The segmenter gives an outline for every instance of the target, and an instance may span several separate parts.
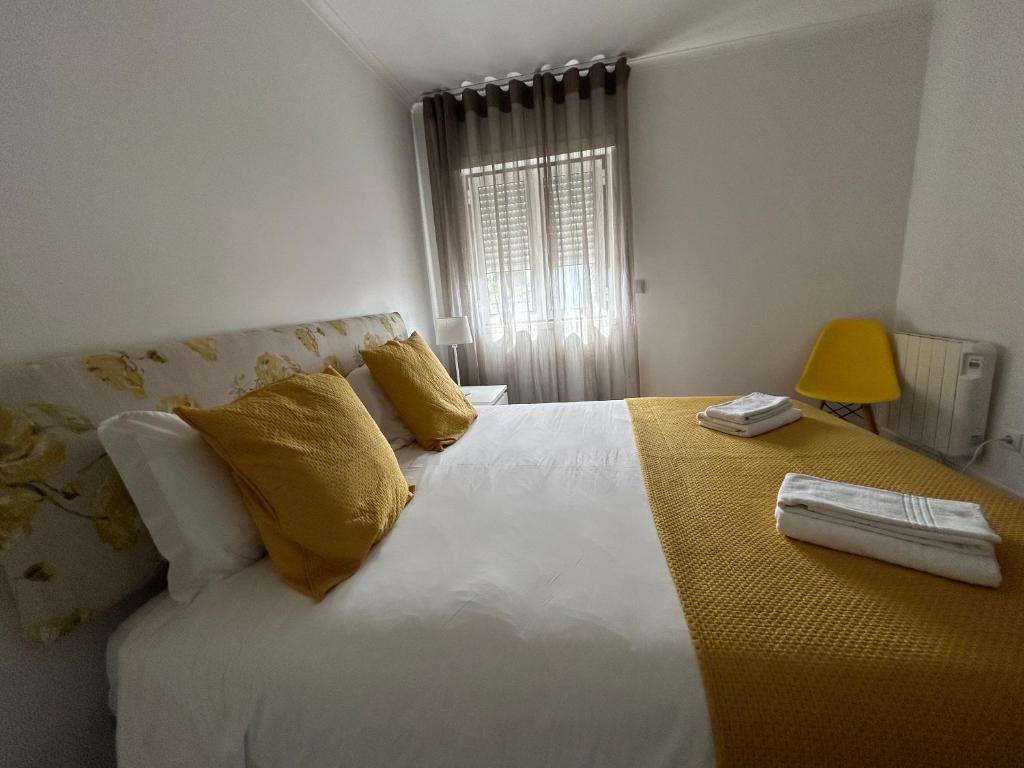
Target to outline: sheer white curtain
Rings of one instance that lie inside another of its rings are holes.
[[[476,343],[466,349],[466,383],[507,383],[513,402],[530,402],[617,398],[638,394],[635,317],[633,308],[625,106],[627,67],[621,60],[611,73],[600,63],[586,71],[570,70],[560,80],[549,74],[535,76],[532,85],[513,80],[507,92],[491,84],[483,93],[466,90],[460,100],[446,93],[424,99],[424,121],[443,311],[469,316]]]

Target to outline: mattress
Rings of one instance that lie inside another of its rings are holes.
[[[266,559],[202,592],[190,605],[175,604],[164,594],[144,606],[112,636],[108,655],[121,768],[175,766],[446,766],[713,766],[713,744],[697,659],[648,508],[626,405],[619,401],[482,408],[475,424],[461,440],[439,455],[407,450],[399,459],[417,483],[416,495],[386,538],[371,553],[361,570],[318,603],[284,585]]]

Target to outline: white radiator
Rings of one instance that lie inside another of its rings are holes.
[[[910,443],[949,456],[971,455],[977,445],[984,440],[996,357],[996,347],[991,343],[898,332],[893,335],[902,391],[901,399],[877,407],[877,417],[880,430],[891,433]]]

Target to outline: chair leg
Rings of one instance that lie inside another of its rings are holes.
[[[871,404],[863,404],[862,406],[864,410],[866,423],[869,430],[874,433],[878,434],[877,426]]]

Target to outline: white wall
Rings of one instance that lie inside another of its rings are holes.
[[[897,326],[907,329],[995,342],[1001,348],[988,436],[1006,429],[1024,431],[1024,53],[1024,4],[1019,0],[950,1],[937,4],[924,94],[916,164],[897,308]],[[1024,496],[1024,457],[994,445],[976,467],[980,475]]]
[[[638,62],[630,81],[630,131],[637,277],[647,279],[647,294],[637,296],[643,394],[732,394],[758,389],[790,394],[817,333],[830,318],[866,315],[892,323],[914,157],[928,30],[927,18],[919,14],[857,21]]]
[[[231,0],[162,3],[155,0],[89,0],[55,4],[0,0],[3,22],[0,32],[0,112],[3,116],[0,207],[1,359],[28,358],[107,345],[389,309],[401,309],[417,327],[429,325],[407,106],[364,68],[300,0],[260,3]]]
[[[27,359],[86,349],[308,319],[400,309],[412,325],[432,336],[407,106],[368,71],[299,0],[191,2],[144,0],[81,0],[59,3],[0,0],[0,360]],[[0,766],[113,765],[112,721],[105,708],[104,642],[123,610],[83,628],[51,649],[33,647],[15,630],[10,595],[0,589]]]

